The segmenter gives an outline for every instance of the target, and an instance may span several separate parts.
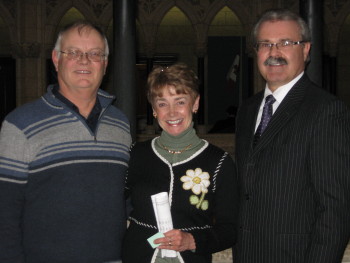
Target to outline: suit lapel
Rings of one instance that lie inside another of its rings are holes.
[[[243,136],[246,137],[245,141],[248,141],[249,149],[248,147],[243,150],[249,155],[252,151],[253,150],[252,146],[252,143],[254,136],[256,121],[260,105],[264,95],[263,91],[259,93],[261,94],[257,94],[254,98],[248,106],[247,104],[246,113],[245,117],[246,117],[245,123],[246,121],[246,126],[245,131]]]
[[[292,117],[298,110],[299,106],[302,101],[304,97],[305,91],[305,87],[311,83],[311,82],[305,74],[292,88],[288,93],[272,117],[269,124],[254,148],[252,152],[251,157],[252,157],[261,150],[270,144],[271,141],[282,128],[289,122]]]

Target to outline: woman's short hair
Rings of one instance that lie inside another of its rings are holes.
[[[253,46],[257,43],[257,38],[261,24],[265,22],[284,21],[295,21],[298,25],[300,29],[301,38],[302,41],[309,42],[311,41],[311,34],[308,26],[304,20],[297,14],[287,9],[271,9],[262,14],[262,15],[253,27],[252,34],[251,38]]]
[[[165,88],[170,87],[174,87],[176,94],[189,94],[193,101],[199,96],[199,85],[198,78],[194,72],[186,64],[182,63],[177,63],[167,67],[157,67],[149,74],[147,82],[147,98],[149,102],[153,105],[153,101],[157,96],[162,97]]]

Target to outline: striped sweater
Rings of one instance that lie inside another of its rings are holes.
[[[90,130],[80,115],[70,109],[53,95],[51,85],[47,93],[38,100],[20,107],[8,115],[2,125],[0,136],[0,262],[30,262],[41,263],[69,262],[80,263],[120,260],[120,247],[125,228],[125,207],[123,195],[125,176],[129,158],[129,149],[131,141],[128,121],[124,114],[112,105],[114,97],[101,90],[97,93],[102,109],[95,133]]]

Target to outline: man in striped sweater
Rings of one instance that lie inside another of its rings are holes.
[[[123,113],[112,105],[114,97],[99,89],[108,61],[108,44],[105,36],[100,29],[85,21],[79,21],[63,29],[59,35],[52,56],[58,76],[58,85],[49,86],[47,93],[38,100],[20,107],[8,115],[2,125],[0,136],[0,263],[58,263],[119,262],[121,242],[126,226],[125,204],[123,196],[124,180],[129,158],[129,147],[131,143],[128,120]]]

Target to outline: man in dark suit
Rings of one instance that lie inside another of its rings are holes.
[[[238,241],[233,250],[234,263],[333,263],[340,262],[349,239],[350,231],[350,111],[342,102],[311,82],[304,71],[310,48],[310,32],[305,22],[297,15],[287,10],[270,10],[264,14],[256,24],[253,34],[259,71],[267,82],[264,90],[245,102],[238,111],[236,131],[236,159],[240,178],[241,192],[241,203],[239,221],[240,225]]]

